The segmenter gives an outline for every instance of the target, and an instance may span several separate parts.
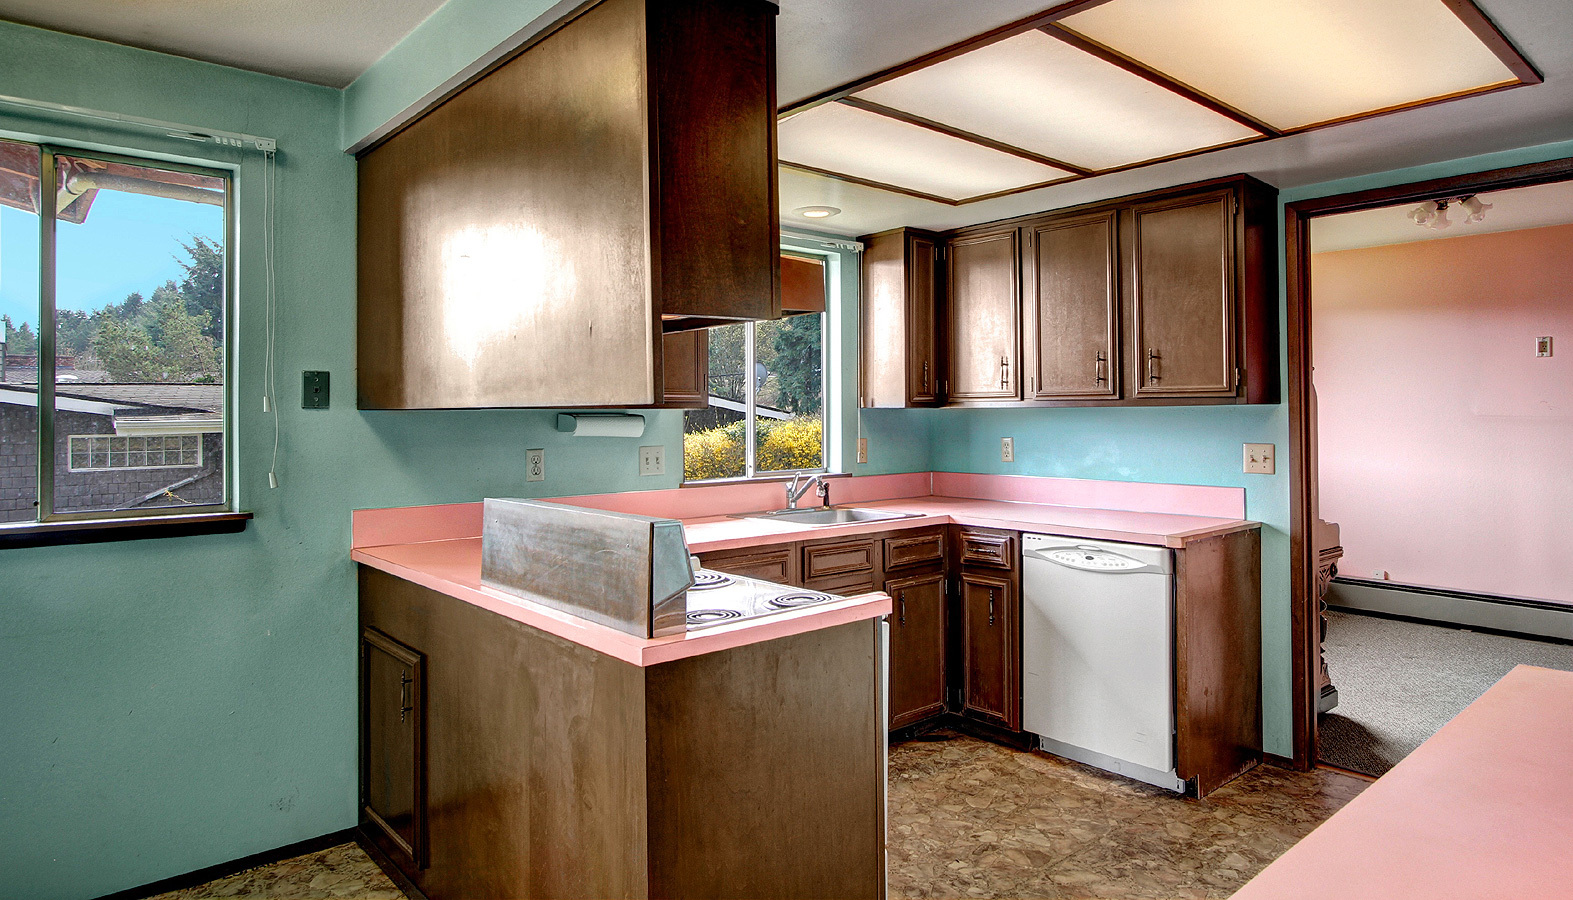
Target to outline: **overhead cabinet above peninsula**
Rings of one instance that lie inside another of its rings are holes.
[[[364,409],[560,406],[644,406],[686,402],[692,383],[670,394],[665,381],[693,364],[665,365],[662,334],[731,321],[775,318],[781,314],[775,138],[775,5],[761,0],[601,0],[563,23],[359,157],[359,402]]]
[[[935,235],[904,229],[863,238],[869,244],[862,362],[863,406],[1138,405],[1278,402],[1276,259],[1271,254],[1276,194],[1272,188],[1244,175]],[[920,390],[919,362],[938,374],[929,390]]]

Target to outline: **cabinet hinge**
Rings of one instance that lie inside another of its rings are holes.
[[[1239,212],[1239,198],[1237,194],[1231,194],[1231,215],[1238,216]]]
[[[1244,385],[1246,378],[1243,368],[1237,367],[1234,372],[1234,388],[1237,389]]]

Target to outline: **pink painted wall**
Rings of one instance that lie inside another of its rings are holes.
[[[1362,578],[1384,569],[1394,581],[1573,603],[1573,225],[1325,253],[1313,256],[1313,359],[1320,404],[1320,517],[1340,524],[1345,555],[1339,572]],[[1535,337],[1554,336],[1554,357],[1535,358]]]

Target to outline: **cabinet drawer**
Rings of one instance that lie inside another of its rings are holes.
[[[795,565],[795,548],[791,544],[779,548],[746,553],[712,556],[706,555],[701,557],[702,565],[706,568],[734,575],[787,585],[797,584]]]
[[[805,580],[803,588],[844,597],[851,597],[872,592],[877,589],[872,572],[828,576]]]
[[[1016,564],[1015,544],[1017,539],[1014,533],[966,529],[960,532],[958,544],[960,562],[964,565],[972,566],[976,565],[997,567],[1007,569],[1014,569]]]
[[[942,560],[944,556],[944,535],[942,531],[934,531],[929,533],[889,538],[884,539],[884,563],[886,571],[931,562]]]
[[[826,576],[868,572],[872,572],[875,566],[875,542],[871,539],[849,541],[803,546],[802,571],[805,581]]]

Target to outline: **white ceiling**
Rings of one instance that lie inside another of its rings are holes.
[[[1459,237],[1482,233],[1501,232],[1573,224],[1573,181],[1479,194],[1481,200],[1492,205],[1481,223],[1466,224],[1462,211],[1452,204],[1449,209],[1450,226],[1445,229],[1418,226],[1408,215],[1418,204],[1414,203],[1316,218],[1311,221],[1312,252],[1326,252]]]
[[[1,19],[334,87],[344,87],[441,6],[444,0],[0,0]]]

